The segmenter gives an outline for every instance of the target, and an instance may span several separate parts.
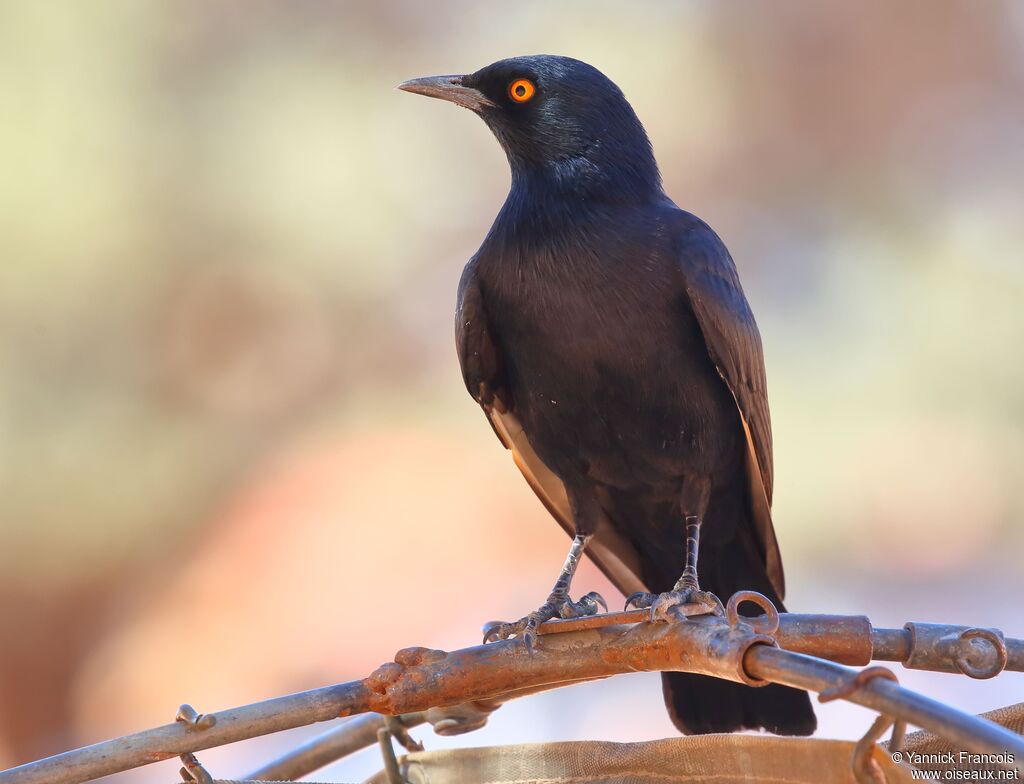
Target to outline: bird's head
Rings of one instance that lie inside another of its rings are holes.
[[[470,109],[482,117],[506,151],[512,169],[514,185],[526,186],[537,181],[545,187],[613,198],[653,198],[661,193],[660,178],[648,138],[641,123],[618,87],[597,69],[581,61],[561,56],[540,55],[503,59],[468,75],[428,77],[410,80],[398,85],[399,90],[440,98]]]

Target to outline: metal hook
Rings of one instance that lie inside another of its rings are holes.
[[[214,780],[211,774],[203,767],[194,754],[189,751],[179,756],[184,766],[179,771],[183,781],[192,784],[213,784]]]
[[[877,741],[893,722],[892,718],[881,714],[876,719],[867,732],[855,745],[851,762],[851,769],[857,782],[861,784],[887,784],[887,779],[878,762],[874,757]]]
[[[385,715],[384,717],[385,726],[395,740],[408,751],[423,751],[424,747],[422,743],[418,742],[414,739],[410,735],[407,727],[400,716]]]
[[[891,754],[902,749],[906,728],[905,719],[894,720],[892,716],[880,715],[855,746],[851,762],[851,769],[858,784],[887,784],[887,778],[874,756],[876,744],[889,726],[893,727],[887,751]]]
[[[388,784],[411,784],[402,776],[400,767],[398,763],[392,743],[392,733],[386,726],[377,730],[377,738],[384,765],[384,772],[387,778]]]

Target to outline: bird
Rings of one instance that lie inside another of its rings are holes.
[[[693,603],[721,613],[720,596],[746,589],[760,591],[783,612],[784,575],[771,515],[773,480],[772,436],[761,338],[734,262],[722,240],[704,221],[680,208],[666,195],[649,137],[623,92],[597,68],[568,56],[538,55],[503,59],[469,74],[416,78],[398,85],[399,90],[449,101],[482,117],[506,154],[511,172],[510,190],[482,244],[464,268],[457,291],[456,343],[464,383],[543,505],[572,538],[571,548],[548,599],[520,620],[486,627],[485,643],[515,637],[535,646],[538,626],[551,618],[591,615],[608,606],[596,592],[574,601],[568,592],[579,561],[585,553],[635,607],[648,608],[652,621],[668,621],[675,606]],[[817,723],[807,692],[776,684],[756,688],[696,674],[663,672],[663,695],[673,724],[686,735],[757,729],[784,735],[811,735]]]

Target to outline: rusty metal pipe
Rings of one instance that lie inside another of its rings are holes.
[[[842,664],[865,665],[874,660],[905,662],[911,656],[912,640],[908,629],[874,629],[867,617],[817,614],[781,614],[779,628],[774,636],[780,647],[791,651],[813,655]],[[325,753],[324,761],[316,766],[288,767],[289,761],[299,750],[281,758],[282,769],[267,765],[246,778],[297,778],[308,774],[347,755],[376,742],[376,736],[360,732],[358,736],[345,741],[348,724],[324,734],[324,745],[332,751]],[[598,622],[592,616],[583,623],[556,622],[547,625],[546,633],[551,634],[574,628],[599,628]],[[1022,662],[1013,658],[1019,652],[1024,652],[1024,641],[1007,639],[1005,644],[1012,653],[1006,669],[1021,669]],[[948,658],[923,659],[919,654],[914,661],[920,667],[930,663],[929,669],[954,670]],[[942,631],[939,637],[962,633],[971,627],[929,625]],[[631,621],[638,612],[616,614],[614,620]],[[504,701],[524,694],[509,694],[499,700]],[[409,725],[409,719],[403,716],[403,722]],[[539,689],[522,690],[533,693]],[[409,714],[420,718],[424,714]],[[378,718],[375,726],[383,723]]]
[[[344,757],[377,743],[377,731],[385,727],[385,720],[380,714],[374,713],[353,718],[307,741],[298,747],[246,775],[245,780],[280,781],[301,778]],[[478,702],[423,712],[405,713],[400,716],[401,723],[408,729],[430,722],[439,734],[452,735],[470,731],[486,721],[486,715],[496,710],[503,702],[584,681],[573,681],[514,690],[484,703]],[[476,724],[465,724],[467,715],[478,720]]]
[[[1024,671],[1024,640],[1006,638],[1000,630],[956,625],[910,622],[901,629],[874,629],[872,633],[873,658],[878,660],[897,661],[911,669],[961,673],[976,678],[991,678],[1003,671]]]
[[[779,646],[787,650],[813,655],[843,664],[854,665],[867,665],[872,659],[872,624],[866,616],[848,616],[840,615],[781,613],[779,627],[774,636]]]
[[[357,713],[375,712],[393,715],[491,698],[527,684],[538,686],[644,670],[676,670],[697,672],[740,682],[753,683],[742,667],[742,656],[751,645],[770,643],[770,638],[741,629],[732,630],[721,619],[706,617],[683,623],[618,626],[553,635],[531,653],[516,639],[449,653],[421,648],[404,649],[364,680],[322,688],[212,714],[210,726],[200,729],[178,722],[65,753],[0,772],[0,784],[74,784],[195,751]]]
[[[807,661],[792,675],[768,653],[775,641],[741,624],[733,630],[720,618],[704,616],[673,624],[636,623],[575,630],[548,629],[543,642],[531,655],[516,639],[449,653],[420,648],[406,649],[362,681],[340,684],[208,715],[201,726],[180,722],[94,745],[0,772],[0,784],[74,784],[175,756],[299,726],[360,713],[374,712],[394,715],[497,698],[517,688],[533,689],[633,671],[668,670],[694,672],[756,685],[763,678],[814,689],[798,679],[806,675]],[[778,637],[785,643],[860,662],[865,654],[864,638],[887,641],[891,635],[866,633],[866,619],[815,615],[810,619],[782,620]],[[941,710],[942,722],[929,721],[920,708],[905,719],[941,734],[973,718],[927,700]],[[831,663],[801,656],[819,665],[833,679],[851,671]],[[900,717],[899,700],[889,699],[885,708]],[[1024,759],[1019,737],[1005,747],[1019,750],[1017,759]],[[845,635],[854,640],[837,643],[829,638],[830,627],[839,638]],[[991,645],[991,640],[969,638],[970,646]],[[603,622],[628,620],[617,613]],[[991,743],[985,729],[978,737]],[[773,663],[782,669],[760,669]]]
[[[848,665],[867,665],[873,660],[906,662],[911,654],[911,635],[907,628],[899,629],[874,628],[866,616],[784,613],[779,616],[779,627],[774,636],[780,648],[811,655]],[[250,774],[249,779],[279,780],[302,777],[376,742],[376,729],[383,725],[383,719],[366,717],[358,721],[366,721],[372,732],[362,730],[361,724],[350,722],[333,729]],[[550,621],[539,629],[544,635],[598,628],[609,625],[626,624],[642,621],[648,615],[646,610],[631,610],[573,619]],[[1006,638],[1005,642],[1010,654],[1006,670],[1024,670],[1024,641]],[[526,689],[498,697],[499,702],[568,683],[534,689]],[[423,723],[422,713],[403,715],[403,721],[408,727]],[[959,633],[969,627],[949,627]],[[939,663],[939,667],[949,670],[947,663]],[[922,660],[919,656],[916,663],[921,666]]]
[[[866,682],[844,698],[855,703],[926,729],[959,745],[966,751],[996,754],[1009,751],[1015,762],[1006,766],[1024,772],[1024,738],[989,720],[965,714],[939,702],[900,687],[893,681],[877,678]],[[767,646],[755,646],[745,656],[745,665],[753,677],[816,692],[842,687],[857,675],[856,671],[840,665],[805,655]]]
[[[904,662],[908,657],[910,648],[909,637],[905,629],[873,628],[872,633],[872,642],[873,658],[882,661]]]

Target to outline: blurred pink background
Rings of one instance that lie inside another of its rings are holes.
[[[209,711],[362,676],[407,644],[449,648],[476,644],[482,621],[517,617],[544,597],[564,556],[566,539],[529,490],[461,384],[451,323],[458,275],[489,226],[508,189],[507,163],[485,126],[467,112],[393,91],[407,77],[474,70],[504,56],[541,52],[574,55],[599,67],[623,88],[650,132],[670,195],[718,229],[735,256],[765,341],[776,444],[776,523],[787,567],[790,610],[867,613],[878,626],[921,620],[991,625],[1024,637],[1022,594],[1024,257],[1024,6],[1011,2],[665,2],[375,3],[98,0],[89,4],[13,2],[0,7],[0,485],[0,767],[170,721],[181,701]],[[421,730],[429,748],[578,738],[632,740],[672,735],[656,676],[639,675],[570,689],[506,705],[479,734],[445,740]],[[902,683],[974,712],[1024,700],[1019,673],[980,683],[947,675],[901,673]],[[199,755],[216,776],[238,776],[323,728],[318,726]],[[822,736],[859,737],[871,722],[867,711],[834,703],[820,708]],[[353,780],[381,767],[371,751],[313,777]],[[122,782],[176,779],[176,762],[117,777]],[[621,599],[588,563],[575,587]]]

